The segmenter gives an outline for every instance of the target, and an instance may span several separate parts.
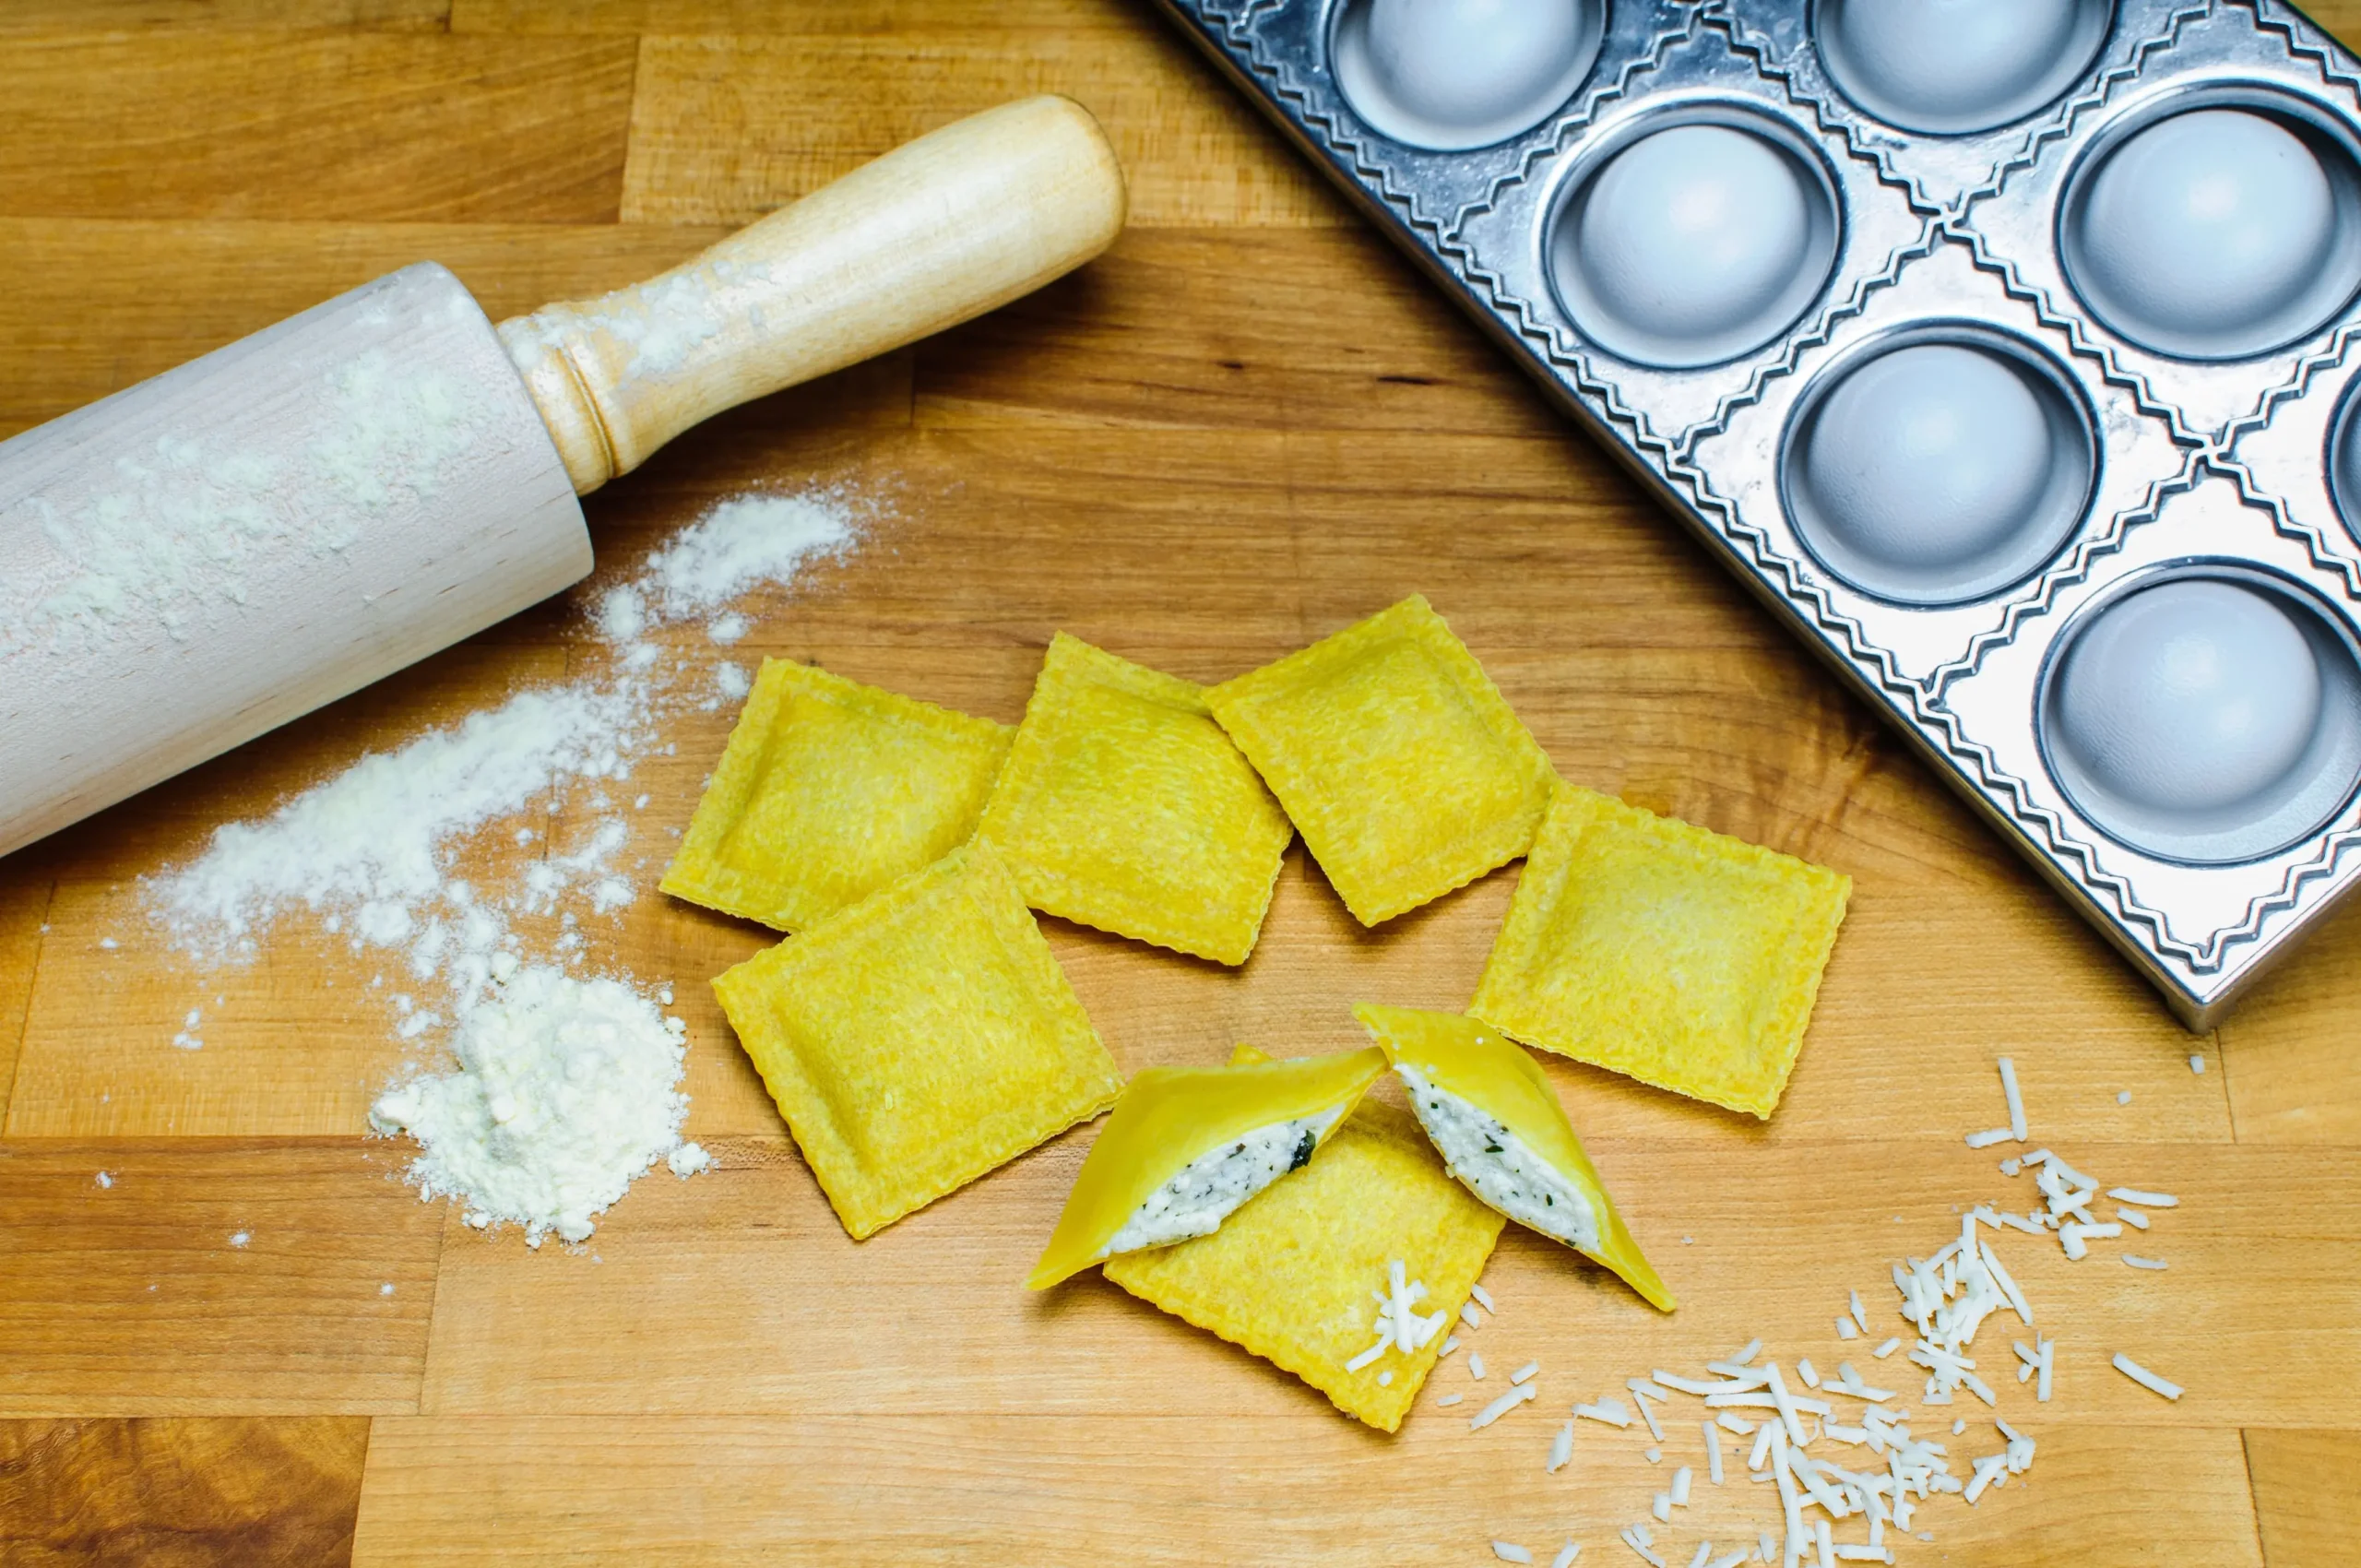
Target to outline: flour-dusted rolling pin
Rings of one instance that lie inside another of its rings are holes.
[[[0,854],[19,847],[456,642],[581,579],[593,563],[578,496],[633,469],[674,435],[718,412],[968,320],[1073,269],[1111,244],[1125,216],[1125,186],[1102,130],[1080,105],[1049,95],[1008,104],[921,137],[658,277],[593,302],[556,303],[494,328],[456,278],[433,263],[410,267],[0,445]]]

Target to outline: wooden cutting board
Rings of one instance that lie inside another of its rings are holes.
[[[943,339],[719,420],[588,502],[604,587],[711,501],[748,486],[845,481],[893,503],[866,548],[763,612],[746,646],[1011,721],[1056,628],[1199,681],[1244,670],[1416,590],[1451,617],[1567,777],[1848,871],[1857,896],[1793,1088],[1762,1127],[1560,1063],[1551,1075],[1684,1306],[1660,1320],[1597,1271],[1512,1231],[1487,1277],[1502,1310],[1475,1340],[1501,1368],[1540,1360],[1542,1400],[1479,1434],[1428,1402],[1394,1440],[1351,1426],[1296,1382],[1092,1280],[1041,1301],[1016,1289],[1086,1144],[1071,1136],[857,1247],[837,1229],[702,985],[764,934],[647,893],[595,942],[615,962],[676,980],[692,1035],[690,1131],[720,1157],[712,1176],[646,1181],[607,1217],[587,1257],[479,1236],[389,1180],[401,1147],[360,1137],[367,1100],[404,1059],[361,964],[294,932],[251,969],[196,978],[163,956],[138,910],[136,879],[354,758],[567,671],[589,647],[570,604],[550,606],[0,864],[0,1562],[1483,1562],[1495,1537],[1608,1562],[1666,1477],[1603,1427],[1559,1477],[1543,1473],[1553,1408],[1763,1338],[1831,1365],[1847,1286],[1884,1314],[1887,1260],[1940,1245],[1959,1204],[2018,1194],[1960,1135],[2000,1120],[1995,1052],[2019,1062],[2037,1135],[2094,1173],[2182,1195],[2151,1240],[2165,1274],[2040,1255],[2018,1271],[2059,1348],[2058,1398],[2024,1424],[2041,1444],[2029,1485],[1931,1508],[1904,1563],[2349,1564],[2361,1429],[2361,911],[2335,921],[2214,1037],[2190,1039],[2098,941],[1287,153],[1159,22],[1128,0],[786,0],[763,7],[714,0],[28,0],[0,15],[0,433],[36,423],[413,258],[449,263],[496,315],[638,278],[920,131],[1025,91],[1070,91],[1104,118],[1133,176],[1134,229],[1084,275]],[[1293,851],[1256,957],[1233,974],[1050,921],[1051,944],[1125,1066],[1357,1044],[1349,1003],[1464,1004],[1515,879],[1508,872],[1370,936]],[[683,823],[728,726],[719,712],[678,725],[679,755],[640,775],[659,825]],[[2106,1368],[2118,1349],[2189,1385],[2169,1406]],[[1764,1515],[1762,1492],[1739,1486],[1714,1517]],[[2361,36],[2361,6],[2342,0],[2322,19]],[[201,1004],[204,1050],[169,1043]]]

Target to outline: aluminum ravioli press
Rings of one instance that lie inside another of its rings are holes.
[[[1896,727],[2153,982],[2190,1028],[2207,1028],[2361,876],[2361,64],[2297,11],[2265,0],[1159,0],[1282,128],[1568,410]]]

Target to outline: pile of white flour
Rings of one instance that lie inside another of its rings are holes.
[[[708,1167],[706,1151],[679,1136],[690,1100],[677,1087],[685,1060],[685,1027],[626,985],[610,978],[578,979],[551,966],[520,968],[466,1011],[450,1043],[457,1071],[413,1078],[387,1089],[373,1108],[372,1120],[383,1131],[407,1130],[424,1149],[408,1172],[426,1198],[448,1194],[467,1205],[466,1222],[481,1229],[501,1221],[520,1224],[534,1247],[551,1231],[571,1243],[591,1235],[594,1219],[661,1157],[682,1178]]]
[[[300,912],[357,954],[383,952],[407,972],[372,981],[387,995],[398,1038],[424,1040],[445,1028],[457,1071],[397,1082],[372,1110],[379,1131],[409,1131],[423,1150],[408,1173],[425,1194],[457,1197],[476,1226],[517,1223],[535,1246],[551,1231],[572,1243],[590,1235],[594,1218],[661,1158],[682,1177],[706,1168],[703,1150],[682,1142],[684,1027],[661,1014],[671,989],[584,971],[593,920],[631,905],[651,856],[635,851],[635,830],[650,798],[628,789],[636,764],[674,748],[659,740],[665,721],[747,690],[742,667],[662,653],[646,636],[653,628],[705,615],[712,642],[734,643],[750,626],[737,601],[852,548],[866,504],[838,493],[742,496],[722,503],[649,555],[632,581],[601,596],[592,622],[614,652],[606,673],[532,692],[357,763],[257,820],[223,826],[205,853],[145,883],[148,904],[173,945],[203,966],[252,959],[283,918]],[[438,984],[447,1014],[402,988]]]

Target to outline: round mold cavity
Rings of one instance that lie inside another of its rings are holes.
[[[1816,148],[1783,122],[1738,107],[1700,104],[1660,111],[1591,150],[1571,172],[1548,229],[1548,270],[1560,304],[1584,338],[1615,358],[1659,369],[1692,369],[1723,362],[1763,345],[1793,324],[1826,287],[1839,244],[1839,210],[1833,177]]]
[[[1808,389],[1784,436],[1780,475],[1783,503],[1805,546],[1834,575],[1864,592],[1902,604],[1936,605],[1972,601],[2021,581],[2053,557],[2084,516],[2096,480],[2100,452],[2088,406],[2046,353],[2011,337],[1967,323],[1930,323],[1877,339],[1822,373]]]
[[[2112,0],[1817,0],[1811,22],[1816,45],[1830,77],[1847,98],[1881,121],[1925,135],[1963,135],[1988,130],[2027,116],[2061,95],[2089,67],[2105,38],[2112,18]]]
[[[2070,625],[2045,670],[2036,708],[2043,749],[2052,774],[2080,811],[2107,835],[2157,858],[2196,865],[2260,860],[2305,839],[2342,809],[2361,781],[2361,659],[2350,634],[2315,597],[2284,578],[2230,563],[2204,562],[2151,572],[2086,610]]]
[[[2324,466],[2331,499],[2341,520],[2357,541],[2361,541],[2361,375],[2356,375],[2341,396],[2340,405],[2331,420]]]
[[[2361,142],[2302,98],[2272,89],[2226,85],[2177,97],[2105,131],[2083,154],[2068,181],[2056,239],[2070,283],[2094,314],[2121,336],[2164,355],[2192,361],[2227,361],[2261,354],[2308,336],[2338,314],[2361,289]]]
[[[1456,152],[1492,145],[1528,130],[1571,99],[1596,62],[1603,36],[1606,0],[1344,0],[1332,30],[1330,53],[1337,83],[1352,110],[1371,128],[1395,142],[1430,150]]]

